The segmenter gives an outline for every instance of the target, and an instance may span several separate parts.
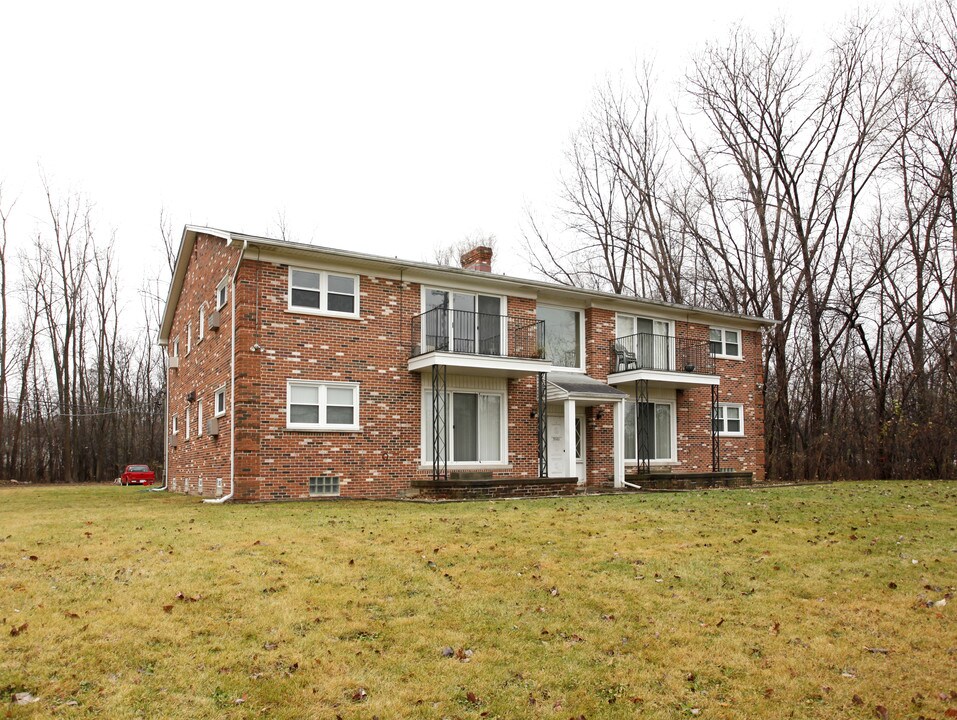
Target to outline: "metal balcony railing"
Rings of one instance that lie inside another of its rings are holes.
[[[544,357],[544,322],[526,317],[511,316],[450,309],[445,306],[439,306],[413,317],[411,323],[411,357],[435,351],[527,359],[540,359]]]
[[[643,369],[662,371],[703,374],[714,374],[714,359],[710,352],[710,343],[648,333],[639,333],[618,338],[610,344],[611,361],[610,372],[615,373]]]

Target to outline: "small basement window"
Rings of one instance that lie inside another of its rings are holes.
[[[340,493],[340,478],[337,476],[320,476],[309,478],[309,496],[338,496]]]

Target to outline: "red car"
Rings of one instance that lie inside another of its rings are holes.
[[[146,465],[127,465],[121,477],[121,485],[152,485],[155,481],[155,473]]]

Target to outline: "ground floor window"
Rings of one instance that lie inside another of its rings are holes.
[[[673,404],[667,403],[645,402],[637,403],[628,400],[625,407],[625,427],[624,456],[626,461],[635,461],[641,459],[675,461],[674,418]]]
[[[743,436],[743,405],[739,404],[720,404],[715,409],[715,414],[713,418],[713,423],[714,431],[722,435],[733,436]]]
[[[503,431],[506,425],[504,420],[505,398],[499,393],[468,392],[452,391],[446,397],[448,463],[505,463]],[[431,463],[433,456],[433,398],[430,389],[423,392],[422,432],[423,461]]]
[[[287,386],[287,428],[307,430],[359,430],[358,412],[359,408],[359,385],[354,383],[330,383],[310,381],[288,381]]]

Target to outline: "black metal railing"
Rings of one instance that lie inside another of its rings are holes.
[[[700,374],[714,374],[714,360],[708,342],[648,333],[639,333],[618,338],[610,344],[610,373],[615,373],[641,369]]]
[[[411,357],[435,351],[529,359],[539,359],[544,357],[544,321],[529,318],[451,309],[445,306],[439,306],[413,317],[411,323]]]

